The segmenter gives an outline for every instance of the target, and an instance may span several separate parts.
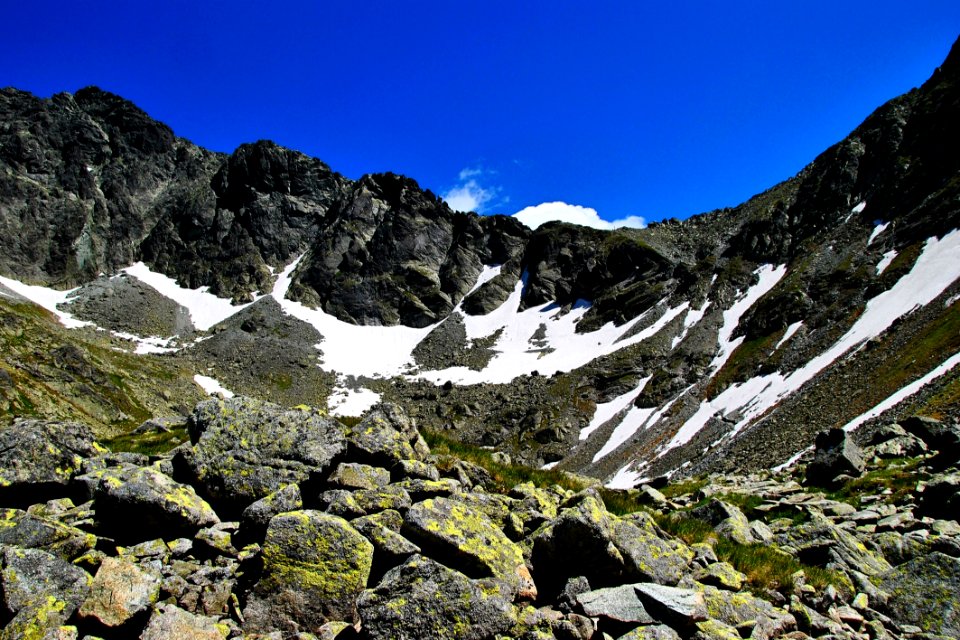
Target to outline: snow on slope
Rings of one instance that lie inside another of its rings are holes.
[[[921,390],[926,384],[950,371],[960,363],[960,352],[952,356],[940,365],[922,377],[905,386],[863,414],[843,426],[844,430],[852,431],[865,422],[880,415]]]
[[[933,238],[928,239],[913,268],[890,289],[879,294],[868,302],[863,313],[845,334],[827,350],[790,374],[778,372],[753,378],[745,382],[732,385],[714,399],[703,403],[695,414],[689,418],[662,451],[686,444],[715,414],[727,415],[736,410],[741,411],[743,416],[731,433],[732,438],[751,421],[800,388],[846,353],[858,348],[866,341],[881,334],[899,318],[917,308],[930,303],[960,277],[960,230],[954,230],[941,239]]]
[[[768,264],[758,268],[755,272],[759,281],[738,298],[731,307],[723,312],[723,324],[719,331],[718,339],[720,347],[719,352],[710,365],[711,371],[715,372],[720,370],[730,356],[743,341],[743,336],[731,340],[733,333],[739,324],[742,317],[759,299],[773,288],[783,278],[787,270],[786,264],[776,267]]]
[[[880,275],[886,270],[896,257],[899,253],[895,250],[891,250],[883,254],[882,258],[876,266],[876,275]]]
[[[774,350],[778,349],[789,341],[803,325],[803,321],[797,321],[788,326],[784,334],[775,346]]]
[[[890,222],[884,223],[879,221],[875,221],[875,226],[870,235],[867,242],[867,246],[871,245],[876,238],[889,226]]]
[[[349,416],[360,416],[377,404],[381,398],[380,394],[365,388],[350,388],[341,385],[333,391],[328,399],[327,404],[331,415],[340,417]]]
[[[217,393],[221,394],[226,398],[234,397],[234,393],[221,385],[219,381],[211,377],[199,374],[194,375],[194,381],[207,393],[211,395]]]
[[[88,326],[93,326],[93,323],[75,319],[71,314],[58,309],[57,305],[67,302],[67,298],[78,288],[62,291],[35,285],[28,285],[12,279],[0,276],[0,283],[14,292],[56,315],[61,324],[68,328],[78,328]]]
[[[250,304],[233,305],[229,299],[221,298],[209,293],[209,287],[205,286],[195,289],[187,289],[177,284],[176,280],[158,272],[153,272],[142,261],[121,270],[150,286],[159,293],[186,308],[194,325],[198,330],[205,331],[242,310]]]
[[[648,382],[650,378],[644,378],[640,387],[632,389],[606,403],[601,403],[597,404],[593,417],[589,425],[581,430],[579,437],[580,441],[586,440],[591,434],[621,411],[626,408]]]

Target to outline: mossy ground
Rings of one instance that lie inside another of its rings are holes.
[[[139,453],[147,455],[159,455],[169,451],[188,440],[186,428],[176,428],[166,432],[155,432],[139,434],[126,434],[102,441],[103,445],[113,452],[126,452]]]

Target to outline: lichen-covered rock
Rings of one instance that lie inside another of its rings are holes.
[[[632,623],[639,625],[647,625],[655,622],[654,618],[645,609],[633,585],[621,585],[621,586],[590,591],[576,596],[576,601],[582,610],[587,616],[608,618],[617,622]]]
[[[94,456],[104,450],[96,444],[90,427],[79,423],[37,420],[18,420],[11,424],[0,427],[0,499],[4,506],[23,506],[66,495],[70,480],[80,469],[84,458]]]
[[[678,583],[695,557],[694,551],[681,541],[669,538],[662,533],[647,513],[636,513],[614,521],[614,543],[623,556],[628,572],[631,576],[639,576],[639,580],[649,581],[665,585],[674,585]]]
[[[383,468],[357,463],[340,463],[329,477],[328,482],[333,486],[345,489],[375,489],[389,484],[391,476],[389,471]]]
[[[0,544],[44,550],[68,561],[83,555],[96,546],[96,536],[73,527],[16,509],[0,509]]]
[[[89,574],[57,557],[40,550],[3,547],[0,553],[2,568],[0,575],[0,595],[4,611],[12,617],[0,633],[0,640],[41,640],[48,631],[54,630],[67,621],[87,595],[91,580]]]
[[[420,479],[436,481],[440,479],[439,470],[432,464],[418,460],[400,460],[393,468],[394,480],[413,479]]]
[[[499,595],[488,595],[476,583],[460,573],[422,556],[417,555],[387,573],[376,587],[363,593],[358,604],[364,633],[369,640],[420,640],[426,638],[458,640],[486,640],[506,631],[515,623],[510,604]]]
[[[701,591],[706,607],[706,611],[710,618],[735,627],[747,621],[755,621],[751,637],[758,638],[776,638],[797,628],[797,622],[793,615],[772,605],[768,602],[745,592],[734,593],[705,585]]]
[[[506,537],[503,532],[490,521],[483,512],[446,497],[427,500],[413,505],[405,515],[403,532],[423,549],[426,554],[441,561],[473,578],[493,578],[503,589],[504,595],[510,600],[521,590],[528,594],[536,592],[524,561],[521,549]]]
[[[913,624],[928,632],[950,637],[960,637],[960,608],[957,596],[960,591],[960,559],[935,552],[910,561],[881,576],[880,587],[890,595],[886,607],[894,617],[903,624]]]
[[[422,460],[423,455],[415,449],[414,445],[419,438],[419,434],[407,415],[397,404],[381,404],[369,412],[358,425],[351,429],[348,435],[349,448],[351,457],[372,464],[389,467],[403,460]]]
[[[346,521],[339,517],[311,510],[303,510],[279,514],[271,520],[262,549],[263,575],[254,588],[244,612],[247,630],[256,632],[316,630],[327,621],[334,620],[354,622],[356,617],[356,599],[366,586],[373,560],[374,546]]]
[[[707,607],[702,594],[694,590],[647,583],[639,583],[633,585],[641,601],[654,618],[668,624],[676,629],[689,629],[697,622],[708,619]]]
[[[727,562],[714,562],[704,569],[700,570],[694,574],[694,579],[703,584],[734,591],[739,591],[743,586],[747,579],[746,575],[735,569],[732,565]]]
[[[109,629],[119,627],[135,616],[148,610],[158,599],[161,583],[160,577],[144,571],[132,563],[119,559],[107,557],[103,560],[90,588],[90,592],[79,608],[78,615],[80,619],[93,620]]]
[[[206,501],[199,497],[193,487],[177,482],[154,467],[124,467],[106,469],[96,474],[99,480],[94,493],[95,506],[100,523],[114,537],[121,540],[131,539],[140,540],[157,536],[170,537],[189,536],[201,528],[215,524],[221,520]]]
[[[849,572],[856,571],[871,576],[878,575],[889,570],[891,566],[883,556],[871,550],[853,534],[841,528],[824,516],[814,512],[809,521],[790,528],[776,538],[778,543],[788,545],[796,549],[798,559],[810,565],[831,568]]]
[[[947,475],[939,476],[929,482],[921,493],[918,508],[918,515],[960,521],[960,472]]]
[[[240,535],[242,539],[262,541],[270,521],[273,517],[283,512],[301,510],[303,505],[299,486],[291,483],[251,504],[242,513],[240,523]]]
[[[660,624],[640,626],[621,636],[616,640],[681,640],[681,636],[669,626]]]
[[[817,435],[814,460],[806,466],[806,483],[816,486],[832,487],[836,478],[842,475],[857,477],[863,473],[865,465],[860,448],[844,429],[835,428]]]
[[[350,521],[351,525],[374,545],[375,553],[374,560],[380,567],[381,573],[386,571],[381,567],[391,568],[401,563],[411,556],[421,552],[420,548],[402,536],[399,532],[403,521],[401,515],[395,511],[389,510],[370,516],[361,517]]]
[[[334,459],[346,449],[345,426],[312,409],[300,408],[285,410],[277,405],[248,398],[236,397],[225,400],[212,399],[198,404],[189,419],[188,425],[193,446],[180,452],[177,460],[203,495],[230,516],[238,515],[250,504],[288,485],[326,479]]]
[[[743,512],[736,506],[714,498],[707,504],[689,511],[690,516],[704,521],[712,525],[718,534],[741,544],[750,544],[759,541],[754,537],[750,522]]]
[[[175,638],[179,640],[225,640],[229,633],[229,627],[211,618],[191,613],[173,605],[168,604],[160,607],[154,611],[146,627],[140,637],[141,640],[169,640]]]

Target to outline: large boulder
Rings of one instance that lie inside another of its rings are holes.
[[[270,520],[275,516],[283,512],[300,510],[303,506],[302,497],[298,485],[290,484],[264,497],[249,505],[242,513],[240,521],[241,527],[239,533],[241,539],[251,541],[261,542],[266,533]]]
[[[836,428],[819,433],[816,438],[814,459],[808,465],[806,469],[806,482],[814,486],[833,487],[840,476],[847,476],[858,477],[863,473],[865,466],[861,449],[843,429]]]
[[[94,498],[97,517],[104,529],[117,539],[138,541],[158,537],[189,537],[202,528],[219,523],[219,518],[207,502],[200,498],[191,486],[178,483],[155,467],[135,467],[126,465],[95,472],[98,482],[94,491]]]
[[[178,640],[225,640],[229,632],[229,627],[205,616],[196,615],[172,605],[165,605],[154,610],[149,622],[140,637],[141,640],[167,640],[176,638]]]
[[[515,621],[509,603],[500,596],[487,594],[473,580],[424,556],[416,555],[403,564],[389,571],[375,588],[364,592],[358,603],[364,634],[370,640],[419,640],[426,638],[461,640],[485,640],[507,631]]]
[[[646,580],[664,584],[676,584],[695,555],[685,544],[664,537],[649,519],[639,515],[619,518],[607,512],[602,501],[593,491],[589,489],[567,503],[558,516],[542,526],[532,537],[531,559],[534,577],[541,595],[553,596],[561,590],[570,577],[585,576],[592,587],[599,588]]]
[[[747,621],[754,621],[750,638],[774,638],[796,629],[797,621],[794,616],[782,609],[775,607],[768,602],[745,592],[734,593],[706,585],[701,592],[710,618],[735,627]]]
[[[96,536],[60,522],[15,509],[0,509],[0,544],[43,550],[68,561],[72,560],[94,548],[97,542]]]
[[[0,575],[0,597],[3,609],[3,617],[10,620],[0,633],[1,640],[41,640],[48,631],[54,630],[67,621],[87,595],[91,580],[89,574],[57,557],[41,550],[3,547],[0,556],[2,571]]]
[[[880,587],[889,594],[886,606],[891,616],[903,624],[912,624],[930,633],[948,637],[960,637],[960,608],[957,595],[960,591],[960,559],[934,552],[905,563],[882,576]]]
[[[689,516],[703,521],[713,526],[718,534],[741,544],[748,544],[759,542],[751,529],[751,523],[743,512],[736,506],[714,498],[709,503],[693,509],[689,512]]]
[[[404,520],[404,534],[419,545],[427,555],[439,560],[473,578],[492,578],[510,600],[522,589],[527,595],[535,595],[532,579],[524,563],[522,551],[481,511],[452,499],[436,498],[414,504],[409,510]]]
[[[36,420],[17,420],[12,424],[0,427],[0,503],[4,506],[23,506],[67,495],[69,482],[79,470],[84,459],[94,456],[103,451],[96,443],[89,427],[80,423]]]
[[[302,510],[279,514],[270,521],[263,547],[263,575],[254,588],[244,612],[247,631],[268,633],[274,631],[316,631],[329,620],[356,621],[356,599],[366,586],[373,560],[373,545],[346,521],[339,517],[311,510]]]
[[[928,482],[921,494],[917,512],[919,516],[927,516],[935,518],[954,520],[960,522],[960,472],[948,475],[940,476]]]
[[[904,420],[900,424],[908,432],[918,437],[930,448],[939,452],[935,459],[938,465],[945,467],[960,460],[960,425],[942,422],[932,418],[921,416],[913,416]]]
[[[118,558],[107,557],[102,561],[91,586],[89,594],[80,607],[78,613],[79,618],[87,620],[111,629],[120,627],[136,616],[148,612],[158,599],[161,583],[160,577],[142,570],[134,564]]]
[[[389,468],[405,460],[422,460],[428,451],[417,430],[403,409],[393,404],[381,404],[368,413],[358,425],[351,429],[348,435],[349,450],[351,458],[376,465]]]
[[[230,517],[237,516],[250,504],[292,483],[322,482],[328,476],[335,458],[346,450],[346,427],[313,409],[296,408],[287,410],[277,405],[248,398],[236,397],[225,400],[213,399],[199,403],[187,421],[193,447],[180,450],[177,462],[204,496]]]

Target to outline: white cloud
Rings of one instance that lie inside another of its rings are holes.
[[[601,218],[595,209],[557,201],[559,202],[547,202],[525,208],[513,215],[523,224],[533,229],[552,221],[558,221],[607,230],[623,227],[640,228],[646,226],[644,218],[637,216],[630,216],[612,221],[608,221]]]
[[[487,204],[491,202],[500,190],[496,188],[484,188],[475,179],[471,178],[444,193],[442,197],[454,211],[483,213]],[[469,170],[465,170],[460,173],[462,179]]]

